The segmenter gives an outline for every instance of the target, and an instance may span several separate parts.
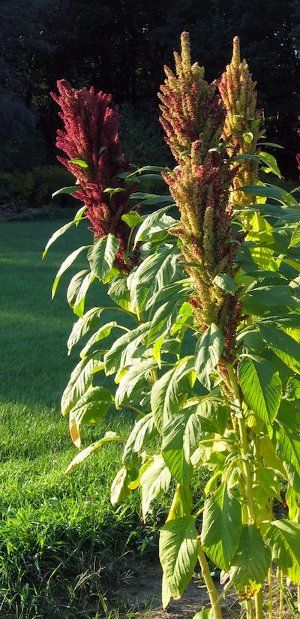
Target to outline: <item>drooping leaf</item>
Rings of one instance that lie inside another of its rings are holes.
[[[67,344],[69,355],[74,345],[92,328],[98,323],[104,308],[94,307],[89,310],[74,323],[73,327],[71,332]]]
[[[81,246],[75,250],[64,260],[59,269],[55,277],[52,288],[52,298],[54,298],[61,277],[66,270],[70,267],[81,252],[89,247],[90,246]]]
[[[230,494],[225,483],[223,483],[218,490],[211,497],[207,499],[204,505],[203,520],[201,539],[205,552],[214,563],[223,570],[228,571],[233,557],[237,551],[242,530],[242,516],[240,500]]]
[[[194,519],[192,516],[186,516],[168,521],[161,530],[159,545],[159,554],[164,576],[173,598],[177,599],[181,597],[186,587],[191,580],[197,559],[198,549],[198,542]]]
[[[147,382],[147,374],[157,367],[155,360],[150,358],[145,360],[139,361],[128,370],[121,380],[115,395],[116,408],[120,408],[124,400],[128,400],[132,397],[134,397],[136,389],[140,386],[141,383]]]
[[[97,239],[88,254],[88,257],[90,264],[91,269],[94,275],[100,279],[104,279],[113,266],[115,259],[117,253],[119,248],[119,242],[117,238],[112,234],[107,234],[109,235]]]
[[[210,376],[211,372],[217,365],[221,357],[225,342],[223,334],[215,324],[211,324],[207,329],[200,339],[197,346],[195,367],[199,381],[207,388],[210,389]]]
[[[76,403],[90,385],[93,372],[97,365],[102,365],[98,360],[85,358],[81,360],[73,370],[68,384],[63,393],[61,403],[61,410],[63,415],[66,415],[74,407]]]
[[[79,399],[69,413],[69,426],[71,438],[76,446],[80,447],[81,442],[80,437],[80,428],[81,424],[95,423],[103,418],[113,401],[113,398],[110,392],[104,387],[94,387],[88,389]]]
[[[280,568],[285,575],[295,584],[300,584],[300,524],[286,519],[278,520],[272,522],[265,535],[265,540],[270,547],[272,552],[272,558]]]
[[[143,517],[145,518],[148,512],[152,502],[155,499],[163,492],[167,492],[171,479],[171,474],[163,459],[160,455],[154,455],[152,464],[148,467],[146,469],[141,478],[142,498],[142,507]]]
[[[70,282],[68,287],[67,294],[67,299],[70,306],[75,314],[79,316],[83,316],[85,304],[85,300],[87,292],[92,282],[94,281],[95,277],[90,271],[86,270],[82,270],[73,277]]]
[[[272,325],[261,324],[259,327],[263,340],[272,351],[292,370],[298,374],[300,371],[300,344],[292,337],[280,329]]]
[[[247,404],[255,414],[267,424],[272,424],[278,412],[282,393],[282,385],[279,373],[275,371],[269,361],[263,360],[253,359],[249,357],[243,357],[238,366],[238,378],[241,389]]]
[[[103,438],[90,445],[86,448],[78,453],[68,466],[65,473],[69,473],[75,466],[77,466],[83,462],[95,451],[101,446],[106,443],[111,442],[118,442],[122,439],[114,432],[107,431]]]
[[[140,325],[136,328],[127,332],[116,340],[109,351],[104,355],[105,371],[107,375],[109,375],[117,372],[120,368],[124,368],[128,366],[136,351],[148,332],[150,324],[149,322]]]
[[[118,472],[115,477],[112,483],[111,488],[111,497],[110,495],[112,506],[122,502],[126,497],[129,493],[128,483],[129,483],[128,473],[125,467],[122,467]]]
[[[248,525],[243,527],[237,552],[231,563],[232,566],[230,570],[231,581],[242,596],[248,598],[252,597],[262,586],[266,579],[271,562],[271,554],[269,549],[266,545],[259,531],[255,525]]]
[[[130,465],[132,460],[132,456],[136,455],[142,450],[144,443],[146,439],[152,437],[156,432],[152,413],[149,413],[137,421],[135,425],[128,438],[124,448],[123,457],[123,462],[126,466]]]
[[[82,168],[87,168],[89,167],[87,163],[83,160],[79,158],[74,158],[69,160],[70,163],[75,164]]]
[[[148,241],[151,231],[154,226],[159,226],[158,230],[167,230],[176,221],[171,218],[165,221],[165,225],[161,224],[163,215],[172,208],[173,204],[169,204],[169,205],[150,214],[144,218],[142,223],[137,231],[135,239],[135,247],[138,242],[144,241]]]
[[[172,475],[179,484],[185,484],[189,481],[191,474],[190,456],[196,448],[201,429],[201,425],[197,416],[190,416],[188,410],[185,413],[173,415],[164,428],[163,433],[163,437],[161,450],[164,459]]]
[[[91,348],[98,342],[106,338],[110,335],[112,328],[121,328],[116,321],[112,321],[105,324],[100,327],[89,339],[81,351],[80,356],[82,359],[86,357]]]

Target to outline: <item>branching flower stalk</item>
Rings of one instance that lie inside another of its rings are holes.
[[[226,148],[220,141],[225,119],[225,111],[215,85],[209,85],[203,78],[204,71],[197,63],[191,64],[189,34],[183,33],[181,39],[182,50],[180,55],[175,52],[176,75],[166,66],[166,79],[159,94],[161,102],[161,123],[166,133],[166,140],[178,165],[174,170],[167,170],[163,175],[181,214],[180,224],[171,232],[178,236],[182,242],[181,249],[185,263],[186,270],[194,280],[195,294],[190,300],[202,332],[213,323],[217,324],[226,337],[226,350],[229,358],[234,348],[234,336],[240,310],[239,303],[234,295],[229,294],[216,283],[216,276],[231,278],[234,274],[234,261],[239,239],[234,237],[231,225],[232,208],[229,204],[229,193],[234,173],[226,161]]]
[[[226,110],[226,115],[222,135],[228,145],[227,149],[230,156],[249,155],[255,155],[258,151],[258,141],[265,134],[262,125],[262,110],[257,109],[257,99],[256,84],[253,80],[246,59],[241,60],[239,37],[234,37],[233,42],[233,53],[231,62],[227,67],[218,83],[218,87],[223,104]],[[256,185],[258,180],[258,161],[249,158],[245,158],[237,164],[233,164],[235,168],[233,182],[233,189],[232,202],[241,208],[253,203],[253,197],[239,190],[243,185]]]
[[[95,238],[99,238],[111,233],[117,237],[119,242],[119,248],[114,264],[122,271],[126,273],[130,268],[126,254],[130,232],[130,228],[122,220],[122,216],[130,210],[129,198],[135,188],[134,184],[129,184],[122,178],[126,172],[130,173],[130,159],[124,152],[118,133],[120,116],[117,107],[111,105],[112,96],[101,92],[96,92],[94,88],[73,89],[66,80],[59,80],[57,84],[59,94],[52,93],[52,97],[60,107],[60,116],[65,127],[58,130],[56,145],[67,157],[58,156],[58,160],[74,175],[79,186],[78,190],[73,193],[74,197],[82,201],[87,206],[86,215],[91,223]]]

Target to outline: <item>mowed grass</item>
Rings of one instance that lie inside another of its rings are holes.
[[[72,475],[65,475],[65,468],[77,452],[68,435],[67,421],[60,415],[60,397],[78,357],[78,350],[71,357],[67,357],[66,342],[74,318],[66,300],[66,282],[70,280],[71,270],[66,274],[55,299],[51,301],[51,287],[54,276],[64,258],[74,248],[90,242],[91,234],[82,226],[60,238],[42,263],[40,252],[53,231],[64,223],[60,221],[6,222],[0,225],[0,308],[1,322],[0,345],[0,439],[1,445],[0,488],[0,617],[25,618],[119,617],[118,611],[105,611],[105,593],[109,593],[137,550],[150,552],[157,542],[151,520],[146,528],[141,524],[137,497],[133,495],[125,505],[117,509],[111,507],[109,500],[110,484],[120,465],[120,447],[115,444],[105,446]],[[111,415],[109,428],[124,433],[130,424],[126,412]],[[104,424],[92,430],[90,438],[101,436],[107,430]],[[76,267],[84,268],[84,258],[77,260]],[[89,299],[101,305],[98,289],[96,298]]]

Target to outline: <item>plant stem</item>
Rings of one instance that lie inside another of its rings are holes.
[[[214,619],[223,619],[223,615],[221,610],[218,593],[210,573],[209,567],[203,549],[199,540],[198,551],[198,559],[200,564],[201,570],[206,587],[209,597],[213,613]]]
[[[272,576],[273,576],[272,572],[272,568],[270,567],[268,575],[268,619],[273,619],[273,611],[272,613],[273,607],[273,580]]]
[[[278,570],[277,572],[279,583],[279,619],[283,619],[283,608],[284,604],[283,593],[283,574],[281,570]]]
[[[262,591],[260,588],[260,590],[255,596],[255,603],[256,615],[256,619],[264,619],[263,604]]]

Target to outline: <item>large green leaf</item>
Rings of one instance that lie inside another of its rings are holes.
[[[300,584],[300,524],[286,519],[278,520],[272,522],[265,535],[265,539],[272,551],[272,558],[277,564],[286,576],[290,578],[293,583]]]
[[[298,224],[294,230],[290,241],[289,248],[294,247],[298,247],[300,244],[300,224]]]
[[[118,279],[112,282],[108,290],[108,294],[116,304],[127,311],[131,311],[130,294],[126,281],[123,277],[122,279]]]
[[[64,260],[59,269],[55,277],[52,288],[52,298],[54,298],[61,277],[66,270],[70,267],[81,252],[89,247],[90,246],[81,246],[74,251]]]
[[[137,421],[134,427],[129,436],[124,448],[123,457],[123,463],[128,467],[129,467],[135,455],[139,453],[142,449],[146,439],[152,437],[157,431],[155,427],[152,413],[149,413]]]
[[[156,240],[164,238],[166,232],[173,226],[177,223],[176,220],[166,214],[166,212],[172,208],[173,204],[155,211],[149,215],[145,217],[145,218],[140,226],[137,231],[135,239],[135,247],[137,243],[143,241]]]
[[[86,424],[95,423],[103,418],[113,401],[113,398],[110,392],[104,387],[95,387],[93,388],[89,388],[79,399],[69,413],[69,426],[71,438],[76,446],[80,447],[81,442],[80,437],[80,428],[81,424]]]
[[[137,360],[136,364],[131,367],[126,374],[122,377],[115,395],[116,408],[120,408],[124,400],[129,400],[135,396],[135,393],[140,384],[147,382],[147,377],[153,369],[157,367],[157,364],[154,359],[148,359],[140,361]]]
[[[115,477],[112,483],[111,488],[111,500],[112,506],[122,502],[126,497],[130,491],[128,487],[129,479],[128,472],[124,466],[118,472]]]
[[[187,483],[190,479],[191,473],[190,455],[195,449],[199,440],[201,428],[199,417],[195,416],[191,416],[187,413],[181,414],[173,415],[165,427],[163,433],[162,448],[162,454],[165,461],[174,478],[178,483],[183,484]]]
[[[150,322],[140,324],[137,328],[127,332],[114,342],[110,350],[104,355],[105,371],[107,375],[115,373],[121,369],[127,367],[134,356],[136,351],[148,332],[150,324]]]
[[[67,294],[67,299],[70,306],[75,314],[79,316],[83,316],[86,295],[89,288],[95,277],[89,270],[83,270],[78,273],[72,278],[68,287]]]
[[[159,545],[159,554],[164,576],[173,598],[177,599],[181,597],[186,587],[191,580],[197,559],[198,551],[198,542],[194,519],[192,516],[185,516],[167,522],[161,530]]]
[[[232,559],[236,552],[238,547],[242,529],[242,516],[240,500],[230,494],[224,482],[220,487],[204,504],[203,521],[201,538],[204,550],[212,561],[219,567],[226,571],[229,569]]]
[[[259,531],[255,525],[248,525],[243,527],[237,552],[231,563],[232,566],[230,571],[231,581],[239,592],[246,597],[252,597],[261,587],[266,579],[271,562],[271,554],[269,549],[266,545]]]
[[[113,234],[109,234],[101,238],[97,239],[88,254],[91,269],[94,275],[100,279],[104,279],[113,266],[115,259],[117,253],[119,248],[119,241]]]
[[[263,340],[272,351],[292,370],[298,374],[300,371],[300,344],[292,337],[280,329],[272,325],[261,324],[259,327]]]
[[[267,424],[271,424],[275,418],[278,412],[282,393],[282,385],[279,373],[274,370],[268,361],[261,359],[253,359],[249,357],[243,357],[238,366],[238,377],[240,386],[246,402],[255,414]]]
[[[112,328],[122,328],[114,321],[105,324],[100,327],[89,339],[80,353],[80,357],[82,358],[86,357],[91,348],[98,342],[106,338],[110,335]]]
[[[97,366],[102,364],[97,360],[93,359],[83,358],[77,365],[72,372],[69,382],[63,393],[61,403],[61,410],[63,415],[67,414],[75,405],[76,403],[90,385],[93,372]]]
[[[140,317],[145,308],[147,300],[151,294],[156,281],[155,279],[157,271],[164,260],[166,256],[164,252],[158,252],[158,253],[147,256],[139,266],[130,275],[127,281],[130,292],[130,296],[132,307],[138,314]]]
[[[199,381],[208,389],[210,388],[210,376],[211,372],[217,365],[221,357],[224,347],[225,342],[223,334],[215,324],[211,324],[207,329],[198,342],[197,349],[195,367]]]
[[[192,355],[181,359],[180,359],[173,369],[165,373],[154,385],[151,392],[151,407],[153,412],[155,423],[160,433],[162,433],[164,426],[170,418],[172,414],[178,412],[181,390],[181,381],[188,375],[194,373],[195,359]]]
[[[146,469],[141,478],[142,498],[142,508],[143,516],[145,519],[153,500],[163,493],[167,492],[171,479],[171,474],[162,457],[158,455],[154,455],[152,464],[148,467]]]
[[[74,323],[73,327],[67,342],[68,351],[69,355],[73,347],[86,333],[98,323],[104,308],[94,307],[89,310],[81,317]]]

